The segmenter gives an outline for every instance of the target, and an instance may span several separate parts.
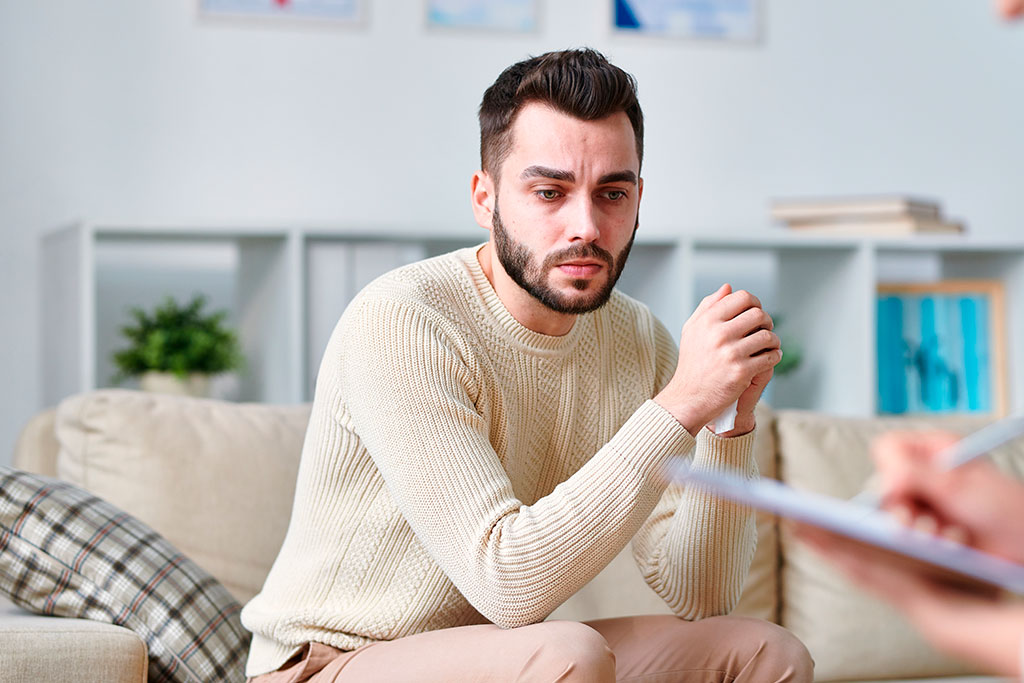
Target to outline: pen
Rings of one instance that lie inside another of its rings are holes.
[[[939,453],[940,461],[945,461],[946,469],[954,469],[990,452],[994,449],[1006,443],[1024,435],[1024,415],[1006,417],[994,422],[956,442]]]
[[[985,455],[1000,446],[1024,435],[1024,414],[1000,419],[961,439],[938,453],[937,457],[947,470],[956,468]],[[880,496],[877,490],[877,476],[873,474],[862,491],[851,499],[850,502],[876,508],[880,502]]]

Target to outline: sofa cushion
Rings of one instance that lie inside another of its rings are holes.
[[[120,390],[101,390],[67,398],[58,408],[56,431],[60,446],[57,467],[58,477],[87,489],[150,525],[223,583],[243,603],[259,591],[283,540],[289,519],[300,453],[309,414],[309,405],[279,406],[248,404]]]
[[[27,681],[74,681],[78,683],[143,683],[147,680],[148,658],[145,644],[137,634],[120,626],[90,620],[33,615],[0,597],[0,683],[23,683]]]
[[[816,679],[820,681],[890,678],[911,678],[972,673],[977,669],[936,653],[893,609],[854,587],[812,551],[794,540],[784,524],[782,528],[781,623],[805,642],[816,662]],[[873,470],[869,450],[871,442],[882,432],[895,429],[911,430],[940,428],[961,433],[972,431],[985,423],[977,418],[839,418],[799,411],[777,411],[776,421],[781,477],[793,487],[847,499],[858,493]],[[995,457],[1001,464],[1019,472],[1024,463],[1024,447],[1001,448]]]
[[[45,615],[82,618],[119,625],[138,633],[149,650],[149,680],[201,683],[207,680],[241,680],[249,637],[239,621],[240,606],[220,584],[149,527],[93,495],[67,483],[0,466],[0,592],[20,607]]]

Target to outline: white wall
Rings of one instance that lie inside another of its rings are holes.
[[[115,221],[284,223],[298,221],[361,226],[472,226],[467,182],[477,163],[475,111],[482,92],[505,65],[531,54],[567,46],[593,45],[638,77],[648,122],[642,225],[650,231],[766,228],[765,203],[770,196],[900,191],[941,198],[950,214],[966,219],[977,235],[1016,235],[1024,225],[1021,164],[1024,159],[1024,27],[1001,24],[988,2],[938,2],[934,0],[767,0],[765,37],[758,46],[610,37],[604,0],[543,0],[543,29],[535,36],[426,32],[420,0],[371,0],[372,17],[364,30],[323,30],[196,22],[194,0],[31,0],[0,0],[0,397],[0,463],[5,462],[20,425],[39,407],[38,237],[44,231],[80,218]]]

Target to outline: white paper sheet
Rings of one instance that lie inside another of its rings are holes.
[[[816,493],[798,490],[772,479],[748,480],[728,473],[693,470],[681,457],[670,465],[670,477],[676,481],[698,484],[725,498],[829,530],[979,581],[1000,587],[1024,596],[1024,566],[981,552],[960,544],[906,527],[884,511]]]

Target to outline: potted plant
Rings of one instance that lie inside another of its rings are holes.
[[[113,361],[118,370],[115,382],[138,376],[143,390],[159,392],[204,396],[209,395],[209,379],[213,375],[242,368],[243,358],[236,334],[225,326],[226,310],[205,314],[206,297],[196,294],[184,307],[169,295],[151,314],[140,308],[130,309],[133,323],[120,328],[123,335],[130,342],[130,346],[113,354]]]

